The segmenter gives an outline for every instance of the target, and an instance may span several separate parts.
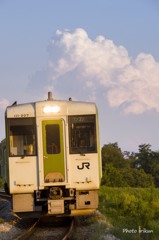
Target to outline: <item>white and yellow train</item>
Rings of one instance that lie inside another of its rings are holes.
[[[5,115],[6,129],[6,139],[1,144],[1,163],[2,167],[1,172],[5,182],[5,188],[12,196],[12,205],[13,211],[23,216],[37,216],[42,214],[70,216],[88,214],[95,210],[98,206],[98,192],[100,185],[102,172],[101,165],[101,153],[99,141],[98,116],[96,105],[92,103],[72,101],[61,101],[53,100],[52,93],[48,92],[48,100],[31,103],[19,104],[16,103],[11,106],[7,107]]]

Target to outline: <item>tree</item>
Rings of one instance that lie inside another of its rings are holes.
[[[107,164],[111,163],[114,167],[119,168],[125,167],[126,163],[125,159],[124,158],[121,150],[118,146],[118,143],[116,142],[114,143],[110,143],[103,146],[102,151],[102,166],[104,170],[106,168],[106,164]]]
[[[151,169],[152,161],[154,160],[154,156],[153,152],[150,147],[152,146],[149,144],[142,144],[140,145],[139,146],[139,153],[137,155],[137,160],[135,162],[135,167],[138,168],[143,168],[146,173],[151,173]]]
[[[128,186],[126,182],[123,179],[122,175],[119,170],[120,169],[115,168],[112,164],[107,164],[106,167],[105,172],[104,170],[102,181],[102,185],[105,185],[111,187],[124,187]]]
[[[154,185],[154,180],[151,174],[146,174],[144,170],[142,169],[128,168],[124,168],[123,170],[122,168],[122,173],[123,179],[127,184],[128,186],[133,187],[140,187],[144,188],[149,187],[153,187]]]
[[[117,143],[110,143],[103,146],[102,150],[102,154],[103,176],[102,183],[108,186],[117,187],[129,186],[132,187],[150,187],[154,186],[159,186],[159,152],[155,152],[151,150],[151,144],[143,144],[139,145],[139,153],[122,152]]]
[[[154,179],[154,183],[156,187],[159,187],[159,152],[157,151],[155,152],[153,152],[153,160],[151,162],[150,168],[150,172],[152,175]]]

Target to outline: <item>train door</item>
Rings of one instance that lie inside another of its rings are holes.
[[[64,152],[64,141],[63,124],[63,120],[59,119],[61,120],[46,120],[42,122],[43,145],[43,154],[44,178],[44,182],[46,183],[53,182],[51,183],[58,182],[64,182],[65,180],[65,173]]]

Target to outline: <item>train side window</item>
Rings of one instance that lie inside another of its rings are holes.
[[[59,125],[57,124],[49,124],[45,126],[46,134],[46,148],[47,154],[59,154],[60,152],[60,132]]]
[[[25,156],[36,155],[36,134],[35,119],[33,118],[20,118],[18,119],[10,119],[8,120],[9,130],[9,142],[10,156]]]
[[[93,153],[97,152],[96,130],[96,122],[95,115],[80,115],[76,116],[69,116],[69,136],[70,148],[70,152],[71,154],[84,153]]]

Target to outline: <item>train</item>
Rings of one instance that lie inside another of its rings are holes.
[[[18,215],[24,217],[37,217],[42,215],[55,216],[73,216],[89,214],[96,210],[98,207],[99,198],[98,194],[100,186],[102,174],[101,153],[100,145],[99,128],[98,112],[96,104],[91,102],[86,102],[74,101],[70,98],[67,100],[57,100],[53,99],[52,92],[48,92],[48,96],[46,100],[18,104],[16,102],[6,108],[5,115],[5,129],[6,134],[5,139],[0,143],[1,157],[1,174],[4,180],[5,191],[11,195],[12,199],[12,210]]]

